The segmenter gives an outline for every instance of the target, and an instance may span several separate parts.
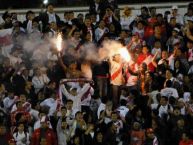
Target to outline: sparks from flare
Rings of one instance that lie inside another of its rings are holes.
[[[60,52],[62,48],[62,35],[59,33],[56,39],[56,46],[58,51]]]
[[[120,48],[118,51],[118,52],[125,61],[128,62],[131,60],[131,57],[127,49],[128,48],[122,47],[124,48]]]

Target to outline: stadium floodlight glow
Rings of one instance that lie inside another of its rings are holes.
[[[47,5],[48,4],[48,0],[43,0],[43,4]]]

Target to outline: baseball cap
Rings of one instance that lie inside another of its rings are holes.
[[[172,6],[172,10],[177,9],[178,9],[178,6]]]
[[[180,29],[179,29],[176,27],[172,30],[175,31],[179,33],[180,31]]]

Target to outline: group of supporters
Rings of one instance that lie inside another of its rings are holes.
[[[37,15],[32,11],[26,12],[26,19],[23,23],[17,19],[17,13],[5,12],[2,17],[4,21],[0,26],[0,144],[5,145],[189,145],[193,144],[193,6],[191,2],[187,7],[187,12],[183,14],[178,13],[178,6],[172,6],[170,11],[157,13],[155,7],[143,7],[138,15],[132,15],[132,8],[126,6],[122,14],[117,10],[118,6],[113,0],[109,1],[94,0],[90,6],[88,14],[79,14],[75,16],[73,11],[65,11],[63,19],[55,13],[53,4],[48,4],[45,11]],[[132,60],[125,62],[121,53],[116,53],[103,59],[95,59],[101,49],[108,44],[110,48],[117,43],[126,48]],[[54,42],[60,32],[63,38],[62,50],[59,52]]]

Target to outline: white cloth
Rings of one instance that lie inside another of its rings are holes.
[[[48,76],[44,74],[42,75],[38,77],[39,76],[34,76],[32,79],[32,83],[35,89],[35,91],[36,93],[46,85],[44,84],[46,84],[50,81],[48,77],[46,77]]]
[[[162,117],[164,113],[165,114],[168,114],[169,108],[172,112],[173,110],[172,106],[168,107],[169,105],[164,106],[162,105],[158,108],[158,104],[151,104],[151,108],[154,109],[158,109],[159,112],[159,116]]]
[[[70,126],[72,126],[75,116],[75,114],[77,110],[71,109],[73,110],[67,110],[66,116],[67,124]]]
[[[184,107],[180,109],[181,115],[186,115],[186,107],[184,105]]]
[[[25,132],[27,133],[22,132],[21,134],[18,132],[17,132],[13,134],[14,140],[16,141],[16,145],[29,145],[30,143],[29,137],[29,133]]]
[[[179,98],[179,96],[177,90],[174,88],[165,88],[161,90],[161,95],[163,96],[167,96],[169,99],[172,95],[175,99]]]
[[[129,110],[126,106],[121,106],[117,108],[117,112],[118,111],[120,116],[123,117],[125,117]]]
[[[97,112],[98,120],[100,117],[101,110],[102,111],[104,111],[106,107],[106,104],[105,104],[101,102],[101,104],[100,104],[98,109]]]
[[[126,86],[135,86],[137,84],[138,76],[130,74],[131,73],[127,72],[127,77]],[[138,64],[133,61],[130,61],[128,65],[131,67],[133,64],[134,66],[133,65],[132,70],[133,72],[137,72],[138,70]]]
[[[184,24],[187,24],[188,22],[188,20],[193,19],[193,16],[191,16],[185,15],[184,18]]]
[[[175,59],[173,54],[168,58],[169,64],[170,69],[174,70],[174,63]]]
[[[28,33],[31,33],[33,31],[32,26],[32,21],[30,19],[27,24],[27,28],[26,29]]]
[[[153,91],[149,93],[148,92],[149,97],[153,100],[153,104],[158,104],[159,103],[157,99],[157,94],[159,94],[159,92],[160,91],[157,90]]]
[[[48,23],[55,22],[56,22],[56,20],[55,13],[52,13],[52,14],[48,12],[47,12],[49,20],[48,19]]]
[[[110,82],[110,83],[114,85],[117,85],[118,86],[122,85],[123,81],[123,79],[122,81],[123,77],[122,70],[113,81],[112,78]],[[111,61],[110,67],[110,71],[111,77],[119,68],[120,70],[121,64],[122,63],[118,63],[114,61]]]
[[[13,67],[14,66],[22,63],[22,59],[20,57],[16,57],[12,55],[7,56],[9,57],[10,63]]]
[[[48,116],[53,116],[53,115],[56,111],[57,105],[57,101],[56,100],[52,98],[49,98],[40,103],[40,106],[48,106],[49,107],[49,111]]]
[[[48,60],[57,61],[58,59],[57,55],[52,53],[51,51],[47,53],[49,54],[47,56]]]
[[[67,98],[68,99],[72,100],[73,102],[73,109],[80,110],[81,110],[81,105],[88,106],[90,105],[91,95],[95,94],[94,93],[94,89],[89,85],[91,84],[87,83],[80,89],[81,90],[77,92],[77,96],[74,96],[67,91],[65,87],[65,85],[61,85],[61,91]],[[90,88],[90,91],[88,95],[89,96],[86,96],[84,100],[81,100],[82,96],[88,91],[89,91]]]
[[[3,99],[4,109],[7,111],[11,111],[12,108],[16,101],[16,99],[15,98],[11,99],[8,97],[7,97]]]
[[[193,65],[191,65],[191,67],[189,69],[188,74],[193,74]]]
[[[152,55],[156,55],[154,54],[158,53],[157,58],[156,56],[157,59],[161,58],[161,48],[156,49],[158,48],[153,48],[151,52]]]
[[[34,120],[35,119],[37,121],[39,117],[38,114],[39,116],[39,111],[35,110],[36,109],[31,109],[29,112],[31,116],[31,118],[32,116]]]
[[[134,27],[132,33],[133,34],[134,34],[138,33],[140,38],[143,39],[144,37],[144,29],[141,29],[141,30],[136,27]]]
[[[170,22],[170,20],[173,16],[174,17],[176,18],[176,22],[181,25],[184,25],[184,21],[182,16],[178,14],[176,15],[178,16],[174,16],[171,14],[172,15],[168,15],[168,22]]]
[[[145,62],[148,66],[152,61],[153,59],[152,55],[148,55],[150,56],[147,56],[143,62],[144,64]]]
[[[184,92],[183,97],[183,98],[185,102],[189,102],[190,101],[191,93],[189,92]]]
[[[109,31],[108,28],[104,27],[106,28],[102,29],[98,27],[95,31],[95,38],[97,42],[103,37],[103,35]]]
[[[129,28],[130,24],[134,21],[135,17],[134,16],[130,16],[126,17],[127,16],[123,16],[120,18],[120,22],[122,29],[127,30],[131,29]]]
[[[38,119],[34,124],[34,130],[39,129],[41,126],[40,119]],[[52,128],[52,126],[50,122],[47,122],[50,124],[48,125],[51,130]]]
[[[59,145],[67,145],[67,141],[70,137],[70,131],[67,129],[63,130],[65,129],[62,129],[61,124],[61,122],[62,124],[61,119],[59,119],[58,122],[56,130],[57,130],[58,144]]]

